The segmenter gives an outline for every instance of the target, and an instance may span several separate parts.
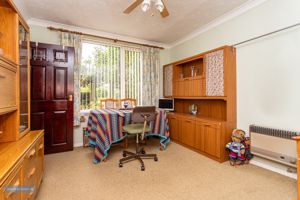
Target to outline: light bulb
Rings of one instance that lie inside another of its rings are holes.
[[[144,0],[141,6],[141,7],[143,11],[144,12],[148,11],[150,7],[150,3],[152,3],[150,1],[152,0]]]
[[[155,4],[155,7],[160,11],[158,12],[162,12],[164,10],[164,6],[161,0],[157,0]]]

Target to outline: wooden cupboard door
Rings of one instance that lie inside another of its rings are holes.
[[[201,83],[200,79],[195,79],[193,83],[194,87],[193,90],[194,88],[193,96],[198,96],[196,97],[201,96]]]
[[[225,95],[225,91],[224,84],[225,86],[224,75],[224,50],[222,49],[217,51],[209,53],[205,55],[206,76],[206,95],[209,96],[223,96]]]
[[[173,96],[178,96],[178,81],[174,81],[173,86]]]
[[[186,119],[183,118],[181,123],[181,132],[182,136],[181,141],[182,143],[192,147],[196,146],[195,145],[195,124],[194,120]]]
[[[221,134],[220,130],[220,126],[209,124],[204,124],[204,152],[210,155],[215,157],[220,158],[220,134]]]
[[[21,189],[16,187],[20,187],[22,184],[22,179],[21,168],[19,167],[13,174],[8,177],[8,180],[3,184],[1,188],[1,192],[0,197],[2,197],[1,200],[21,200],[22,198],[22,193],[20,192],[14,192],[9,190],[11,190],[18,189],[16,190]]]
[[[205,127],[202,123],[196,122],[195,125],[195,148],[199,150],[204,152],[205,140],[204,141],[205,133]]]
[[[43,137],[37,141],[36,148],[36,161],[37,173],[37,177],[36,181],[37,188],[38,188],[42,180],[42,179],[44,172],[44,137]]]
[[[10,70],[2,66],[0,60],[0,97],[1,95],[0,102],[0,114],[6,113],[7,112],[12,111],[17,109],[16,100],[16,72],[12,70]]]
[[[178,82],[178,95],[179,97],[183,97],[185,93],[184,82],[183,80],[179,81]]]
[[[185,87],[184,87],[186,94],[185,92],[185,96],[189,97],[194,96],[194,81],[193,79],[189,79],[185,81]]]
[[[183,96],[185,97],[189,96],[190,93],[189,88],[189,80],[187,79],[186,78],[183,82]]]
[[[169,97],[173,96],[173,65],[167,65],[169,66],[164,66],[163,71],[163,77],[164,75],[163,82],[163,87],[164,91],[163,89],[164,95],[165,97]]]
[[[37,172],[36,153],[36,149],[34,145],[28,152],[25,156],[23,164],[23,185],[27,187],[31,187],[35,189],[37,188],[36,185]],[[25,200],[29,200],[34,199],[35,195],[36,195],[36,191],[32,190],[34,191],[28,192],[30,191],[22,193],[23,195],[23,199]]]
[[[174,116],[169,116],[169,120],[170,132],[171,139],[178,141],[179,137],[179,126],[178,119]]]

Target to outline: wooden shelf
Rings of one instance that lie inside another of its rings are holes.
[[[7,114],[11,112],[13,112],[17,110],[17,107],[15,106],[7,108],[1,108],[0,111],[0,115]]]
[[[187,99],[202,100],[220,100],[227,101],[227,97],[218,97],[220,96],[216,97],[212,96],[210,97],[172,97],[175,99]]]
[[[16,69],[13,71],[16,71],[17,67],[17,64],[12,60],[2,55],[0,55],[0,65],[1,63],[5,65],[4,67],[8,66],[9,68]]]
[[[206,121],[218,123],[227,122],[223,120],[222,120],[209,117],[204,117],[197,115],[190,114],[177,112],[171,112],[173,113],[169,113],[169,115],[175,115],[180,117],[187,118],[195,120]]]

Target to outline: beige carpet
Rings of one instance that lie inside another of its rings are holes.
[[[45,156],[45,176],[38,195],[37,200],[117,200],[121,199],[130,200],[235,200],[289,200],[296,197],[296,181],[286,177],[252,165],[247,165],[235,167],[231,167],[228,162],[220,164],[199,154],[194,152],[175,143],[171,143],[168,147],[166,151],[159,151],[157,147],[159,140],[152,139],[151,145],[149,143],[145,151],[158,154],[159,161],[145,160],[146,171],[142,172],[138,161],[125,164],[123,168],[118,168],[118,160],[121,156],[121,149],[118,147],[113,148],[110,152],[108,161],[96,165],[92,163],[92,150],[89,148],[78,148],[71,152],[55,154]]]

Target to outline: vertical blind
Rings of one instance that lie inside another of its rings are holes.
[[[141,95],[141,53],[137,50],[126,49],[122,47],[118,47],[109,45],[104,45],[88,43],[83,43],[82,50],[82,59],[80,87],[81,87],[81,109],[89,109],[98,108],[101,99],[110,98],[116,99],[125,98],[136,98],[140,103]],[[123,83],[126,87],[121,87]]]
[[[125,97],[128,98],[133,98],[138,100],[138,104],[140,104],[141,98],[141,91],[140,93],[141,87],[141,53],[137,51],[131,50],[125,50]]]

